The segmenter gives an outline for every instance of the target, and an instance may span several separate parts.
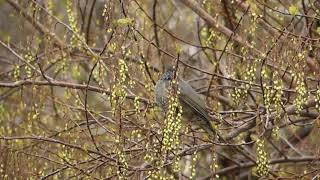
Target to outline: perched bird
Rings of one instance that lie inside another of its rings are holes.
[[[205,100],[201,98],[201,96],[185,81],[177,77],[176,79],[178,83],[178,89],[181,91],[178,95],[180,104],[181,104],[183,110],[182,117],[192,123],[197,125],[203,129],[208,133],[209,137],[215,137],[215,131],[210,122],[210,118],[211,119],[206,110]],[[169,101],[168,96],[169,96],[168,89],[170,87],[170,83],[174,78],[175,73],[175,69],[171,67],[166,70],[166,71],[161,77],[158,81],[155,87],[155,100],[158,105],[162,110],[166,112],[168,105]]]

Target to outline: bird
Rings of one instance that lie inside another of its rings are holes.
[[[209,138],[214,138],[216,133],[213,127],[210,122],[211,119],[206,109],[205,100],[201,98],[201,95],[196,92],[192,86],[182,79],[176,77],[178,84],[178,88],[180,92],[178,95],[179,102],[182,107],[182,118],[188,120],[191,124],[195,124],[204,130],[209,136]],[[162,75],[155,85],[155,102],[165,113],[168,108],[169,99],[168,98],[169,95],[168,90],[170,87],[171,82],[175,77],[175,68],[169,67]]]

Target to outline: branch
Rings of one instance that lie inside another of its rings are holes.
[[[48,35],[52,38],[53,38],[55,42],[56,42],[58,46],[63,47],[65,46],[62,40],[57,37],[57,36],[44,26],[33,18],[24,10],[26,8],[21,7],[18,3],[12,0],[6,0],[14,9],[24,17],[26,18],[28,22],[32,24],[39,32],[43,34]]]
[[[269,161],[270,166],[271,164],[290,163],[309,162],[316,161],[320,161],[320,157],[314,156],[306,156],[302,157],[293,157],[283,158],[273,159]],[[221,175],[229,173],[233,171],[241,171],[241,169],[251,168],[251,167],[255,166],[255,164],[251,162],[247,162],[249,163],[241,163],[238,165],[229,166],[229,167],[219,170],[215,173],[211,172],[208,176],[198,179],[209,179],[217,174]]]
[[[232,31],[226,27],[219,24],[214,18],[198,5],[195,1],[191,0],[179,0],[187,6],[192,10],[204,20],[213,28],[218,31],[227,36],[230,37],[237,42],[243,45],[251,48],[254,49],[249,43],[244,40],[240,36],[236,34]],[[256,51],[258,51],[257,49]]]
[[[0,82],[0,87],[10,88],[14,88],[19,87],[31,85],[42,86],[49,86],[64,87],[68,88],[75,89],[85,90],[87,87],[89,91],[90,91],[102,93],[107,95],[111,95],[111,92],[99,87],[89,85],[88,88],[86,84],[79,84],[61,81],[55,80],[51,80],[51,82],[46,81],[26,80],[22,80],[18,81],[9,83],[4,82]],[[139,97],[139,101],[145,104],[151,104],[149,100],[144,98]],[[125,97],[128,99],[132,100],[136,99],[134,95],[129,95]]]

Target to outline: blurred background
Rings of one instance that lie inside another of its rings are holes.
[[[260,178],[315,179],[319,176],[319,147],[320,75],[320,0],[314,0],[196,0],[17,0],[0,0],[0,179],[256,179]],[[170,120],[155,103],[154,85],[168,66],[177,66],[178,77],[188,82],[204,99],[214,127],[223,138],[210,139],[203,130],[186,121]]]

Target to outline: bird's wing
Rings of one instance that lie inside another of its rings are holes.
[[[180,101],[181,101],[185,103],[194,109],[196,113],[197,113],[202,117],[207,120],[210,121],[211,118],[209,116],[206,110],[205,101],[206,100],[201,99],[200,95],[186,82],[182,80],[179,81],[180,93],[179,97]]]

